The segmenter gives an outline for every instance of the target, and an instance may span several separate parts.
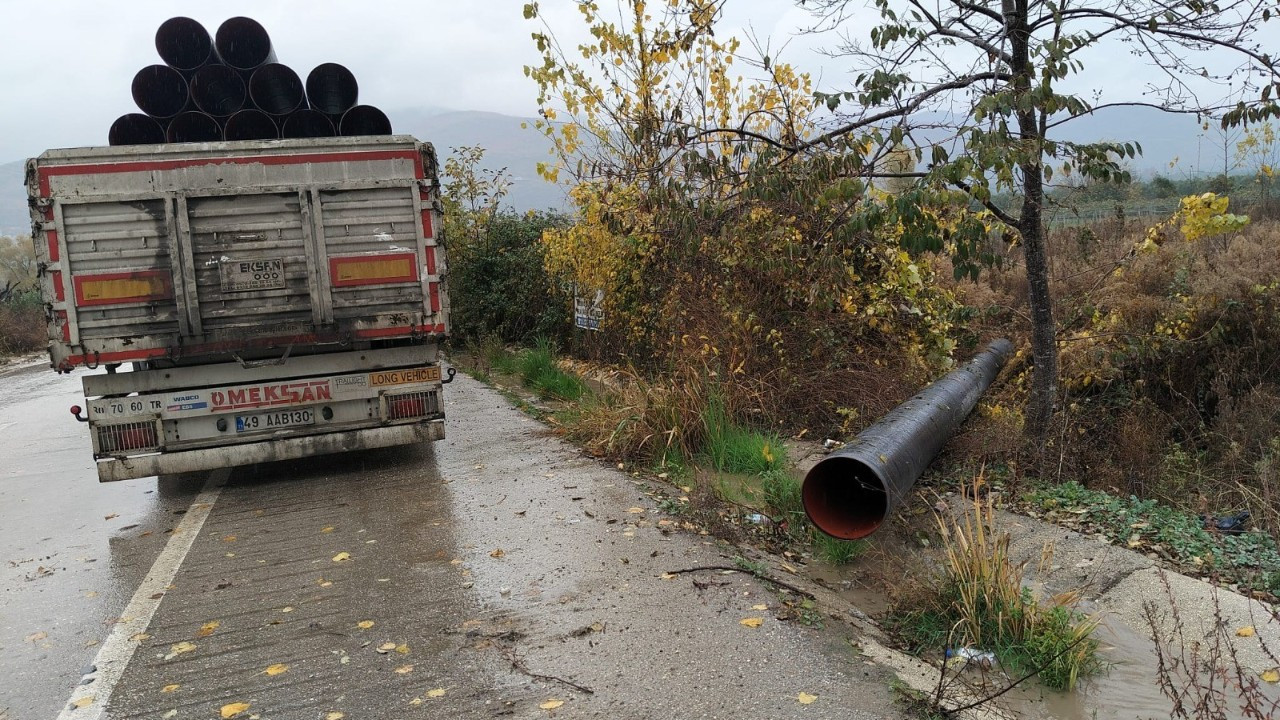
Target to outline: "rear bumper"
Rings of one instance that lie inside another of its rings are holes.
[[[100,482],[110,482],[164,474],[174,474],[292,459],[332,453],[418,443],[443,439],[445,435],[444,420],[440,419],[427,422],[267,440],[257,442],[99,461],[97,467]]]

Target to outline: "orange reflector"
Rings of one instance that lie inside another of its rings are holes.
[[[76,306],[85,306],[152,302],[159,300],[167,300],[173,298],[171,274],[165,270],[146,270],[95,275],[77,276],[73,278]]]
[[[418,278],[416,253],[401,253],[392,255],[338,257],[330,259],[330,273],[332,284],[337,287],[377,284],[417,282]]]

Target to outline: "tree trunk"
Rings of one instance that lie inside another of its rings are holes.
[[[1024,197],[1018,228],[1023,244],[1028,284],[1028,300],[1032,321],[1032,352],[1033,370],[1030,396],[1026,411],[1026,432],[1043,449],[1056,401],[1058,368],[1057,363],[1056,331],[1049,288],[1047,252],[1043,214],[1044,193],[1042,164],[1045,130],[1035,110],[1035,103],[1029,102],[1035,72],[1030,54],[1028,0],[1003,0],[1002,9],[1010,44],[1012,82],[1020,108],[1016,113],[1021,141],[1025,155],[1020,165]]]

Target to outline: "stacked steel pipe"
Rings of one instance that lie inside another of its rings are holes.
[[[268,32],[255,20],[238,16],[225,21],[213,36],[198,22],[185,16],[165,20],[156,33],[155,46],[164,64],[146,66],[135,75],[130,91],[141,112],[122,115],[109,129],[109,144],[116,145],[307,138],[362,135],[390,135],[391,123],[383,112],[370,105],[358,105],[358,85],[352,72],[338,63],[323,63],[312,70],[304,80],[289,67],[277,62]]]

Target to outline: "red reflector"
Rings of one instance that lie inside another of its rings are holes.
[[[439,410],[438,397],[436,391],[421,391],[387,396],[387,420],[394,420],[419,417],[437,414]]]

